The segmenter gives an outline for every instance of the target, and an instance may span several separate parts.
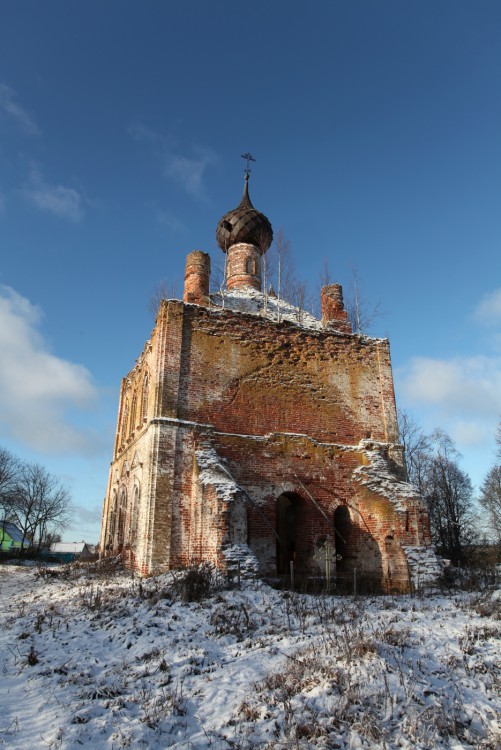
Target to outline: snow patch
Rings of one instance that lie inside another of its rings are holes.
[[[75,569],[69,578],[38,578],[30,570],[0,565],[0,584],[3,606],[0,615],[0,666],[3,676],[0,692],[0,745],[15,750],[30,748],[136,748],[184,750],[274,748],[361,750],[407,750],[496,748],[501,738],[499,679],[499,603],[489,594],[487,613],[478,613],[479,593],[428,597],[316,597],[272,590],[264,584],[220,591],[201,602],[184,603],[167,595],[174,573],[140,580],[129,575],[111,578],[86,576]]]
[[[444,566],[443,562],[437,555],[434,548],[430,546],[404,546],[403,548],[408,562],[412,583],[415,589],[418,590],[423,587],[434,583],[440,576],[443,572]]]
[[[279,301],[276,297],[272,297],[250,287],[239,289],[234,289],[210,295],[212,304],[223,309],[259,316],[274,322],[286,321],[306,330],[315,331],[327,331],[332,334],[340,336],[355,335],[336,331],[334,322],[329,323],[327,327],[311,313],[298,307],[283,299]],[[360,340],[374,341],[384,340],[356,334]]]
[[[387,444],[365,439],[360,441],[358,448],[368,459],[369,464],[358,467],[353,471],[354,478],[361,484],[367,487],[372,491],[390,500],[398,511],[407,511],[407,505],[401,500],[411,500],[415,503],[422,503],[417,490],[414,486],[397,478],[391,468],[387,455]]]
[[[220,499],[226,502],[230,502],[240,497],[244,494],[242,489],[237,485],[230,472],[212,446],[206,443],[196,450],[196,458],[199,469],[199,480],[203,486],[212,486]]]
[[[240,569],[240,576],[242,580],[253,580],[257,577],[259,569],[259,564],[257,558],[247,544],[234,544],[223,549],[223,555],[226,560],[228,573],[235,576]]]
[[[258,315],[277,322],[284,320],[297,324],[304,328],[315,330],[324,330],[322,323],[312,314],[293,305],[285,300],[267,296],[262,292],[250,288],[235,289],[212,295],[211,299],[213,303],[224,308],[249,314]]]

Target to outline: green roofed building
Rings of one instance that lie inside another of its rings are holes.
[[[15,550],[19,550],[23,547],[29,547],[29,540],[25,538],[23,543],[23,532],[14,524],[3,519],[0,523],[0,550],[6,552]]]

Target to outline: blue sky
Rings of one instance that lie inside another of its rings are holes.
[[[114,434],[120,379],[132,366],[152,328],[147,298],[160,280],[181,290],[186,253],[201,248],[221,263],[214,233],[218,219],[239,202],[243,181],[242,153],[250,150],[257,160],[251,175],[251,200],[290,241],[298,273],[316,290],[324,260],[348,296],[354,267],[366,302],[384,309],[370,332],[390,337],[398,402],[430,430],[439,425],[450,433],[464,455],[462,465],[478,486],[494,458],[494,433],[501,414],[501,6],[497,0],[379,0],[292,2],[167,2],[19,0],[3,4],[0,28],[0,443],[27,459],[40,461],[69,482],[78,511],[66,538],[97,540]]]

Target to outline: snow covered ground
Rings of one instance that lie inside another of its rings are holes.
[[[101,577],[80,571],[65,577],[40,577],[35,569],[0,566],[2,682],[0,688],[0,743],[11,749],[66,748],[175,748],[182,749],[319,748],[498,748],[501,743],[500,653],[501,591],[428,597],[315,597],[274,590],[261,583],[246,584],[241,590],[221,590],[201,602],[183,603],[171,575],[141,581],[126,575]]]

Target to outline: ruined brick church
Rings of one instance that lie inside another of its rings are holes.
[[[217,226],[217,241],[225,256],[225,290],[210,295],[210,257],[198,249],[187,256],[183,300],[162,300],[153,332],[131,371],[122,381],[116,437],[103,513],[100,547],[102,556],[121,555],[126,564],[143,574],[154,574],[200,561],[210,561],[225,571],[239,565],[242,573],[271,578],[289,575],[292,562],[296,577],[322,576],[327,560],[335,580],[350,581],[353,575],[379,589],[405,589],[436,566],[426,507],[412,486],[407,484],[398,432],[395,398],[388,340],[353,334],[338,283],[321,289],[321,320],[262,290],[263,257],[272,243],[272,226],[266,217],[254,208],[249,196],[247,171],[242,201]]]

